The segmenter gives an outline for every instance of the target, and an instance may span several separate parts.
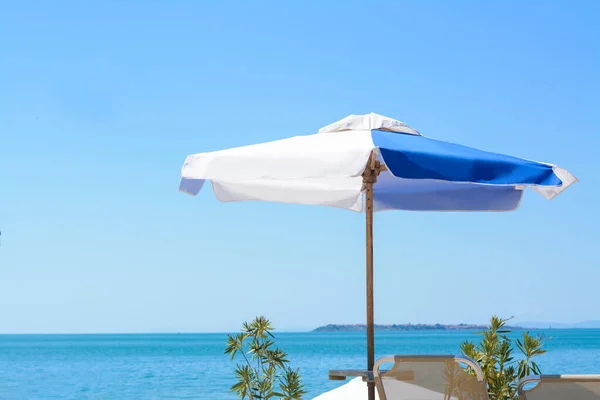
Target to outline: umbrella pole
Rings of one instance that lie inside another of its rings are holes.
[[[367,306],[367,371],[373,371],[374,363],[374,310],[373,287],[373,183],[366,183],[366,284]],[[367,383],[368,389],[368,400],[375,400],[375,391],[374,382],[370,381]]]
[[[373,186],[376,181],[381,169],[380,163],[376,159],[375,153],[372,153],[367,167],[363,175],[363,183],[365,187],[366,195],[366,286],[367,308],[367,320],[366,324],[367,338],[367,369],[371,378],[374,365],[374,302],[373,273]],[[368,400],[375,400],[375,384],[370,378],[367,383],[368,391]]]

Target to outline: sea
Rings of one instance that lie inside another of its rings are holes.
[[[233,371],[236,363],[224,354],[227,334],[131,334],[91,335],[0,335],[0,400],[71,399],[141,400],[146,399],[200,399],[223,400],[237,398],[228,390],[235,381]],[[291,366],[300,370],[307,393],[307,400],[344,383],[339,381],[329,381],[327,372],[331,369],[365,368],[366,360],[365,333],[278,333],[276,337],[278,345],[288,352]],[[538,358],[543,373],[600,373],[600,330],[559,330],[532,331],[543,335],[547,353]],[[420,331],[416,332],[389,332],[376,334],[376,356],[395,354],[459,354],[459,344],[466,340],[478,341],[478,336],[472,331]]]

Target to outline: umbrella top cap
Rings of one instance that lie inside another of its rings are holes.
[[[326,133],[359,130],[383,130],[401,133],[422,136],[419,132],[400,121],[388,117],[373,113],[362,115],[351,115],[338,121],[324,127],[319,130],[319,133]]]

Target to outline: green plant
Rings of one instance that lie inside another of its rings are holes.
[[[275,346],[275,336],[271,333],[273,329],[269,320],[262,316],[256,318],[251,322],[244,322],[241,333],[233,336],[228,334],[228,346],[225,353],[230,355],[233,361],[238,354],[242,356],[243,364],[237,364],[234,372],[238,382],[231,387],[231,392],[235,392],[239,398],[253,400],[265,400],[273,398],[278,398],[286,400],[294,400],[301,399],[305,392],[302,384],[299,370],[294,370],[288,367],[287,353]]]
[[[490,400],[514,400],[518,399],[517,388],[518,381],[528,375],[541,373],[539,366],[532,359],[546,352],[542,347],[542,336],[535,337],[524,331],[521,339],[517,339],[516,346],[522,356],[517,359],[513,356],[514,347],[512,341],[506,334],[511,332],[505,328],[508,320],[493,316],[488,327],[482,332],[476,332],[483,336],[478,346],[468,340],[461,344],[461,351],[464,355],[473,359],[479,364],[483,372],[488,389]]]

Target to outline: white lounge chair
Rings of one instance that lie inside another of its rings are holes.
[[[450,355],[429,355],[425,356],[409,355],[398,355],[379,359],[374,366],[374,377],[380,400],[488,400],[487,389],[482,371],[476,362],[470,358]],[[393,364],[387,369],[381,367],[387,364]]]
[[[519,382],[518,391],[520,400],[600,400],[600,375],[543,375],[539,376],[531,376],[524,378]]]

